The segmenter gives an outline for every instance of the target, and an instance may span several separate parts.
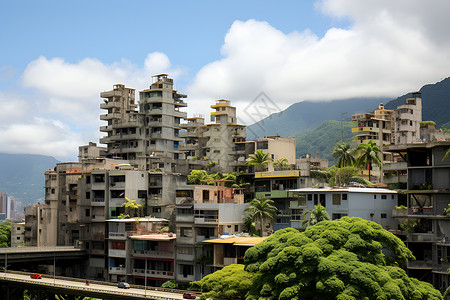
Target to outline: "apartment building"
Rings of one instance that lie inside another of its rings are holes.
[[[332,220],[338,219],[344,216],[357,217],[376,222],[388,230],[398,228],[398,221],[392,218],[392,211],[398,203],[397,192],[392,190],[377,188],[340,187],[332,188],[303,188],[290,191],[295,199],[291,203],[291,208],[293,217],[291,223],[292,227],[299,228],[304,220],[301,216],[303,216],[306,210],[313,210],[316,205],[321,205],[325,207]]]
[[[24,245],[25,241],[25,222],[13,222],[11,225],[11,247],[19,247]]]
[[[168,280],[174,279],[174,245],[175,235],[163,232],[168,225],[167,219],[147,217],[145,218],[136,218],[114,219],[107,220],[108,228],[108,281],[113,282],[127,282],[144,285],[146,280],[148,285],[157,286]]]
[[[450,252],[450,220],[447,210],[450,206],[450,158],[443,159],[446,152],[450,147],[450,139],[446,141],[434,141],[426,143],[416,143],[405,145],[392,145],[388,150],[400,154],[406,159],[407,167],[407,208],[393,210],[394,216],[402,222],[410,223],[410,230],[403,236],[406,244],[416,257],[416,261],[409,262],[407,270],[410,275],[429,281],[437,288],[444,291],[450,283],[450,277],[447,270],[450,266],[448,259]]]
[[[249,205],[244,203],[244,196],[240,189],[227,188],[224,181],[215,181],[215,186],[202,185],[177,186],[176,224],[176,280],[182,282],[188,282],[201,279],[204,276],[214,271],[213,260],[213,248],[201,243],[204,241],[226,235],[231,235],[241,233],[244,225],[242,219],[244,211]]]

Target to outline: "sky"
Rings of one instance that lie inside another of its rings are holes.
[[[247,125],[302,100],[325,101],[357,97],[397,97],[450,76],[450,18],[446,17],[450,9],[450,0],[380,0],[254,1],[170,1],[136,0],[130,1],[102,0],[90,1],[24,0],[20,1],[0,1],[0,152],[50,155],[61,161],[77,161],[78,146],[97,141],[103,134],[99,132],[100,120],[100,92],[112,89],[114,84],[120,83],[139,91],[149,87],[152,75],[168,72],[179,92],[188,95],[188,116],[202,114],[208,117],[215,99],[228,99],[237,107],[239,122]]]

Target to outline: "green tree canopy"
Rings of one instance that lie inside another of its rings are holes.
[[[206,276],[199,281],[194,282],[190,285],[197,290],[208,291],[203,293],[200,299],[205,299],[209,298],[214,299],[245,299],[246,293],[254,282],[256,275],[253,273],[248,272],[244,270],[244,265],[234,264],[224,267],[223,269]]]
[[[0,248],[6,248],[11,246],[11,222],[9,221],[2,221],[4,222],[0,223]]]
[[[277,208],[272,205],[274,201],[270,199],[253,199],[250,203],[249,207],[245,209],[245,211],[250,213],[254,221],[258,220],[260,222],[261,230],[260,234],[263,235],[264,229],[264,220],[268,219],[272,220],[276,217],[277,213]]]
[[[332,156],[336,159],[338,159],[336,166],[340,168],[345,167],[352,166],[354,165],[356,161],[355,154],[355,149],[351,149],[349,143],[347,142],[338,142],[333,149]]]
[[[273,299],[288,300],[292,299],[301,300],[335,299],[342,300],[377,300],[381,299],[422,300],[443,300],[442,295],[430,284],[408,276],[400,266],[415,258],[400,239],[382,228],[379,224],[359,218],[344,217],[334,221],[323,221],[300,232],[292,228],[281,229],[261,243],[247,250],[244,257],[245,269],[232,265],[208,276],[195,284],[205,292],[201,298],[230,299],[264,300]],[[238,294],[234,292],[241,287]]]
[[[442,295],[429,284],[410,277],[399,266],[415,258],[400,239],[382,228],[379,224],[359,218],[344,217],[334,221],[322,221],[302,232],[289,228],[278,231],[261,243],[247,250],[244,259],[246,266],[245,270],[257,275],[245,299],[279,299],[283,300],[298,299],[337,299],[341,300],[378,299],[401,299],[405,300],[434,299],[442,299]],[[389,257],[384,253],[390,253]]]
[[[276,168],[280,168],[289,166],[289,161],[285,158],[280,158],[275,161],[273,163],[272,161],[272,165]]]

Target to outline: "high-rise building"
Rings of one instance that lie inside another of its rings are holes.
[[[9,216],[8,198],[7,193],[3,192],[0,192],[0,220],[5,220],[10,217]]]

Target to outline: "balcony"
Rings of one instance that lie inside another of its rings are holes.
[[[118,119],[120,118],[120,114],[118,113],[110,113],[108,114],[104,114],[100,115],[100,120],[105,120]]]
[[[126,275],[126,269],[123,267],[109,267],[109,274],[124,275]]]
[[[218,219],[213,219],[201,217],[196,217],[194,220],[195,224],[216,224],[218,223]]]
[[[176,222],[185,222],[190,223],[194,222],[194,216],[192,215],[181,215],[177,214],[176,217]]]
[[[155,278],[170,279],[174,279],[174,272],[172,271],[167,271],[151,270],[147,270],[147,274],[145,275],[145,270],[143,269],[133,269],[133,275],[136,276],[148,277],[148,278],[152,277]]]
[[[399,162],[395,163],[388,163],[382,166],[384,171],[399,170],[406,170],[407,168],[407,163],[405,162]]]
[[[107,125],[109,126],[101,126],[100,129],[101,132],[109,132],[113,130],[112,127],[112,125]]]
[[[134,257],[144,257],[163,258],[174,258],[174,253],[172,252],[165,252],[146,250],[134,250],[133,253],[134,253]]]
[[[105,206],[105,200],[102,196],[102,198],[95,198],[91,200],[91,206]]]
[[[126,257],[126,250],[114,249],[109,249],[108,254],[108,256],[115,257]]]
[[[100,105],[100,109],[107,109],[116,107],[120,107],[120,102],[118,101],[109,101],[107,102],[101,103]]]
[[[267,178],[286,177],[299,177],[299,170],[285,170],[287,171],[283,171],[263,172],[255,172],[255,178]]]
[[[392,212],[392,217],[395,218],[407,217],[408,215],[408,210],[407,208],[405,209],[393,209]]]
[[[270,192],[256,192],[256,195],[255,195],[257,199],[268,198],[285,198],[289,197],[288,191],[282,190],[274,190]]]
[[[160,132],[154,132],[156,133],[151,133],[149,137],[153,139],[160,139],[162,137],[162,133]]]
[[[92,222],[105,222],[105,216],[103,215],[92,215]]]
[[[178,146],[178,150],[183,151],[197,150],[198,148],[198,144],[182,144]]]
[[[400,183],[401,182],[406,183],[407,181],[407,175],[397,175],[399,176],[394,176],[384,177],[383,179],[383,183],[388,184]]]
[[[408,233],[407,236],[407,242],[433,242],[438,240],[438,239],[435,234],[431,233]]]
[[[223,261],[224,266],[227,266],[232,264],[236,264],[238,263],[238,259],[233,257],[225,257],[224,256]]]

